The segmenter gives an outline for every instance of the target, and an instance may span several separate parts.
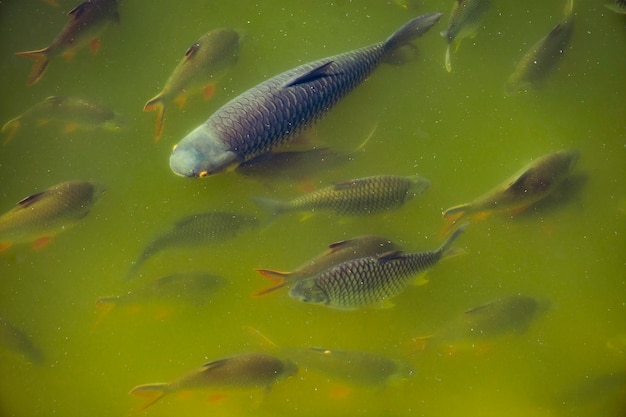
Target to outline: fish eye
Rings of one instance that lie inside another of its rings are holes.
[[[207,171],[203,171],[199,173],[198,176],[199,177],[205,177],[209,174],[208,173]]]

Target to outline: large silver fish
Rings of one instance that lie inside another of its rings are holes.
[[[413,277],[431,268],[443,258],[448,256],[454,242],[464,230],[466,226],[461,224],[448,238],[438,250],[407,254],[397,251],[392,252],[378,256],[373,256],[348,261],[330,268],[316,276],[299,281],[290,289],[289,294],[292,298],[302,302],[324,305],[333,308],[347,310],[353,310],[365,306],[386,302],[403,291]]]
[[[413,19],[400,28],[385,41],[363,48],[302,65],[278,75],[250,89],[221,107],[204,123],[192,131],[175,146],[170,158],[170,166],[174,173],[189,177],[202,177],[236,167],[289,141],[320,118],[343,97],[367,78],[395,50],[427,32],[440,18],[441,13],[431,13]]]

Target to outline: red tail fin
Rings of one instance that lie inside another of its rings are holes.
[[[155,383],[151,384],[140,385],[134,388],[129,393],[140,397],[147,398],[147,401],[139,407],[139,411],[144,410],[155,403],[168,393],[168,383]]]
[[[32,51],[21,52],[17,52],[16,54],[22,56],[33,59],[35,60],[27,81],[27,86],[30,86],[34,84],[39,81],[45,72],[49,63],[48,49],[44,47],[44,49]]]
[[[162,100],[162,96],[163,95],[159,94],[147,102],[144,107],[144,111],[150,111],[157,110],[156,131],[154,143],[158,142],[161,136],[163,131],[164,119],[164,115],[165,107]]]
[[[271,280],[275,285],[265,288],[253,294],[255,296],[261,296],[267,294],[285,286],[287,283],[287,278],[292,274],[289,272],[283,272],[265,269],[257,269],[257,273],[258,272],[265,277]]]

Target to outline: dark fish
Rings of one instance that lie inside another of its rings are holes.
[[[15,53],[19,55],[34,59],[35,61],[26,85],[32,85],[41,79],[51,59],[60,54],[65,55],[69,60],[78,49],[84,45],[89,44],[93,53],[97,52],[100,43],[98,38],[111,21],[119,22],[118,4],[117,0],[87,0],[75,7],[68,13],[70,19],[48,47],[38,50]]]
[[[272,214],[279,214],[287,212],[307,212],[328,211],[336,215],[349,216],[370,215],[400,207],[407,201],[424,192],[429,187],[429,181],[417,175],[406,177],[390,175],[368,177],[339,182],[333,185],[304,195],[289,201],[284,201],[258,197],[253,200]]]
[[[138,396],[147,397],[148,401],[141,407],[144,409],[153,404],[165,395],[176,391],[206,388],[229,389],[246,389],[263,388],[268,389],[280,379],[295,375],[298,367],[290,361],[280,359],[270,355],[257,353],[250,353],[233,356],[213,361],[205,364],[198,369],[169,383],[159,383],[140,385],[132,389],[130,393]]]
[[[164,250],[177,247],[190,247],[215,244],[234,238],[239,231],[257,227],[260,222],[255,218],[228,212],[211,211],[188,216],[176,222],[172,227],[160,234],[148,244],[138,259],[134,262],[129,274],[129,278],[134,275],[147,259]]]
[[[441,14],[434,13],[414,18],[399,29],[385,41],[360,49],[302,65],[278,75],[248,90],[219,109],[204,123],[188,134],[174,149],[170,158],[170,167],[177,174],[189,177],[202,177],[236,167],[289,141],[322,117],[339,100],[368,77],[393,51],[412,40],[421,36],[437,22]]]
[[[540,87],[543,82],[554,69],[567,50],[573,31],[573,0],[568,0],[565,12],[564,20],[559,23],[544,37],[532,46],[521,59],[507,81],[506,90],[507,94],[514,94],[527,91],[532,88]]]
[[[450,256],[451,246],[464,230],[466,225],[462,225],[453,232],[438,250],[406,254],[399,251],[347,261],[332,267],[315,276],[298,281],[288,292],[291,297],[302,302],[324,305],[335,309],[353,310],[365,306],[386,302],[403,291],[412,278],[436,265],[442,258]]]
[[[588,371],[575,382],[569,382],[573,385],[552,399],[550,405],[560,412],[554,415],[577,416],[584,416],[623,417],[626,409],[626,369],[621,365],[603,374],[589,375]]]
[[[292,350],[290,356],[300,369],[313,369],[356,385],[373,386],[382,386],[406,379],[412,375],[414,371],[410,365],[402,360],[394,359],[372,352],[358,351],[333,350],[320,348],[309,348]]]
[[[43,361],[43,355],[41,351],[33,342],[29,336],[13,324],[0,317],[0,346],[23,356],[26,360],[35,364],[41,364]]]
[[[50,96],[29,109],[21,115],[7,122],[2,128],[2,133],[9,132],[4,142],[6,144],[11,140],[19,128],[25,125],[42,125],[50,121],[56,121],[64,124],[63,132],[70,132],[77,129],[89,130],[94,129],[119,130],[125,123],[117,113],[95,101],[79,97]]]
[[[457,222],[467,216],[478,218],[494,212],[504,212],[512,214],[519,213],[548,196],[568,177],[579,156],[578,150],[564,150],[545,155],[532,162],[503,184],[484,195],[469,203],[451,207],[442,214],[445,221],[444,232],[448,230]]]
[[[298,267],[294,272],[281,272],[273,270],[263,269],[257,269],[258,272],[276,282],[276,284],[260,291],[255,295],[262,295],[273,291],[297,281],[316,275],[333,266],[346,261],[371,256],[378,256],[388,252],[400,250],[401,248],[390,240],[384,237],[372,235],[366,235],[347,240],[336,242],[329,245],[329,249]]]
[[[171,303],[191,303],[199,305],[206,303],[214,292],[224,285],[225,281],[222,277],[217,276],[198,271],[173,274],[159,278],[140,288],[129,291],[121,295],[109,297],[104,297],[97,300],[97,305],[110,309],[114,306],[123,305],[132,305],[152,301]]]
[[[162,135],[165,108],[174,101],[178,102],[182,108],[187,97],[203,89],[205,98],[209,98],[215,90],[215,84],[222,75],[237,61],[239,44],[239,35],[235,30],[227,28],[213,30],[205,34],[188,48],[184,56],[171,74],[161,92],[145,104],[144,111],[157,110],[157,121],[155,143]]]
[[[6,249],[13,244],[29,242],[34,242],[34,247],[40,247],[44,245],[56,234],[67,229],[87,215],[94,204],[99,198],[103,191],[103,187],[94,183],[82,181],[68,181],[54,186],[46,190],[27,197],[19,201],[16,207],[0,216],[0,251]]]
[[[445,66],[447,71],[451,73],[450,47],[452,43],[457,51],[461,40],[467,37],[474,37],[486,12],[490,6],[489,0],[455,0],[451,13],[447,29],[441,32],[441,36],[445,38],[448,43],[445,58]]]

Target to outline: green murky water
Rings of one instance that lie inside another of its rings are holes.
[[[235,392],[216,402],[209,391],[170,395],[146,411],[150,416],[247,415],[513,416],[624,415],[624,382],[598,382],[568,398],[583,382],[626,370],[626,236],[626,82],[626,19],[605,9],[602,1],[577,1],[572,47],[543,90],[517,97],[505,97],[503,85],[521,54],[562,18],[562,1],[495,2],[476,39],[466,39],[452,59],[453,73],[443,70],[445,42],[436,32],[444,29],[452,2],[428,0],[408,10],[388,1],[208,2],[124,1],[120,23],[109,28],[95,57],[81,50],[70,63],[56,58],[39,84],[24,86],[31,62],[12,53],[46,46],[66,21],[64,12],[75,5],[65,0],[59,9],[36,0],[1,2],[0,120],[8,120],[49,95],[82,95],[105,103],[128,118],[129,128],[120,132],[64,133],[50,126],[25,129],[0,151],[1,211],[9,210],[20,198],[71,178],[106,183],[108,191],[89,216],[40,250],[18,245],[0,254],[0,315],[22,328],[44,352],[45,363],[33,366],[7,349],[0,349],[0,414],[7,416],[130,415],[143,401],[127,394],[137,384],[172,380],[205,362],[236,353],[270,349],[245,328],[252,327],[282,346],[368,350],[408,361],[416,371],[408,380],[382,388],[357,387],[310,370],[279,383],[268,393]],[[187,180],[171,174],[167,161],[172,145],[227,100],[260,81],[298,64],[380,41],[411,17],[431,11],[447,12],[440,23],[419,41],[419,59],[402,66],[383,66],[318,125],[312,136],[338,150],[351,151],[377,126],[362,156],[338,169],[312,178],[313,184],[376,174],[422,174],[432,182],[426,194],[387,214],[345,220],[319,214],[303,222],[297,215],[284,215],[259,231],[245,232],[233,240],[205,248],[165,251],[147,262],[135,282],[124,282],[129,266],[152,237],[182,216],[209,210],[230,210],[265,217],[249,199],[254,195],[293,196],[298,192],[294,184],[280,183],[274,188],[232,173],[201,180]],[[583,188],[566,202],[512,218],[494,216],[472,225],[458,243],[467,254],[444,261],[428,274],[428,285],[409,288],[394,300],[395,308],[339,311],[293,302],[284,291],[256,299],[250,295],[267,284],[254,268],[290,269],[322,250],[328,243],[366,233],[383,234],[415,251],[438,247],[442,210],[481,195],[536,157],[561,148],[577,148],[581,155],[576,171],[587,175]],[[187,46],[206,31],[224,25],[246,31],[238,63],[220,84],[211,102],[192,97],[184,109],[169,108],[163,139],[153,145],[154,113],[142,113],[143,104],[158,92]],[[551,301],[551,308],[523,334],[501,337],[486,346],[454,353],[431,350],[415,353],[408,340],[433,333],[466,309],[516,292]],[[186,270],[203,270],[223,276],[229,282],[205,306],[118,308],[101,320],[94,302],[101,296],[119,294],[163,275]]]

